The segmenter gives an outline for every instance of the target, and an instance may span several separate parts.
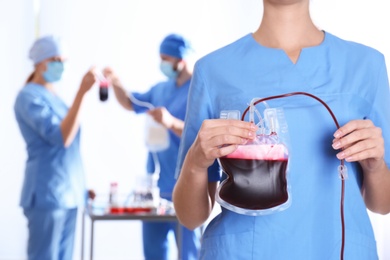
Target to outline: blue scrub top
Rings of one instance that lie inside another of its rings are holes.
[[[23,208],[73,208],[82,205],[85,200],[85,188],[84,173],[79,148],[80,130],[71,145],[67,148],[64,147],[63,139],[60,128],[61,122],[68,112],[68,108],[61,99],[40,85],[32,83],[28,83],[19,93],[14,104],[14,110],[17,122],[26,144],[28,157],[26,162],[25,175],[20,203]]]
[[[175,117],[184,121],[186,112],[188,91],[189,90],[190,80],[181,86],[177,87],[175,80],[168,80],[170,81],[161,82],[152,87],[150,90],[145,93],[131,93],[135,98],[141,101],[150,103],[155,107],[164,107]],[[180,144],[180,137],[171,131],[169,131],[169,135],[170,143],[169,147],[165,150],[156,153],[160,164],[160,174],[158,182],[158,186],[162,197],[167,199],[171,199],[173,188],[176,182],[175,173],[178,151]],[[149,151],[147,161],[147,169],[148,173],[153,173],[155,168],[153,157]],[[135,113],[142,113],[147,111],[147,108],[132,103]]]
[[[189,94],[188,111],[197,111],[187,114],[179,157],[177,173],[179,171],[187,151],[193,142],[204,119],[219,118],[220,110],[235,110],[244,111],[252,99],[299,91],[308,92],[325,101],[333,111],[341,126],[353,119],[370,119],[377,126],[382,128],[386,147],[390,147],[390,99],[389,86],[384,56],[370,47],[344,40],[325,32],[325,39],[320,45],[302,49],[299,59],[294,65],[283,50],[264,47],[255,41],[251,33],[235,42],[200,59],[196,64]],[[292,201],[290,208],[276,214],[261,216],[246,216],[224,209],[208,226],[202,239],[201,259],[284,259],[340,259],[341,231],[340,208],[341,183],[337,169],[340,163],[331,145],[336,126],[327,110],[316,100],[306,96],[292,96],[286,98],[267,101],[269,107],[283,107],[288,127],[290,157],[288,170]],[[360,190],[362,179],[362,172],[358,163],[347,163],[349,178],[345,183],[345,216],[346,234],[345,259],[377,259],[376,243],[368,214]],[[216,161],[209,169],[209,181],[219,180],[220,175],[219,167]],[[390,166],[390,153],[386,153],[385,162]],[[257,108],[262,109],[263,105],[259,104]]]

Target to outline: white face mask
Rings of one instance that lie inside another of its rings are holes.
[[[160,64],[160,69],[162,73],[170,79],[176,79],[179,73],[179,71],[178,71],[173,68],[173,64],[171,62],[162,60]]]

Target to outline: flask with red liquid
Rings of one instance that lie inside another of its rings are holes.
[[[118,184],[117,182],[113,182],[110,184],[109,203],[109,209],[110,213],[114,214],[119,213],[123,213],[123,207],[120,207],[119,203],[118,192]]]

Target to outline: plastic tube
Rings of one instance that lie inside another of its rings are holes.
[[[139,106],[145,107],[149,109],[150,110],[155,108],[155,106],[153,104],[136,99],[132,93],[128,93],[128,96],[131,102]],[[154,152],[150,151],[152,155],[155,167],[154,172],[151,174],[160,174],[161,167],[156,152]]]
[[[322,100],[316,96],[309,93],[303,92],[293,92],[269,97],[255,100],[252,100],[251,105],[244,111],[240,120],[244,120],[246,114],[249,110],[249,114],[253,113],[254,108],[252,107],[259,103],[268,100],[276,99],[281,98],[297,95],[304,95],[315,99],[323,105],[327,109],[333,120],[338,130],[340,126],[334,114],[328,105]],[[340,160],[340,165],[338,169],[339,176],[341,180],[341,188],[340,211],[341,219],[342,233],[342,237],[340,255],[340,259],[343,260],[344,258],[345,236],[345,230],[344,207],[345,183],[345,181],[348,177],[347,168],[344,164],[344,159]],[[251,119],[251,114],[250,117]]]

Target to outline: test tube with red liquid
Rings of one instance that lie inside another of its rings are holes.
[[[108,92],[109,84],[107,80],[105,79],[101,79],[99,82],[99,97],[100,101],[106,101],[108,98]]]

